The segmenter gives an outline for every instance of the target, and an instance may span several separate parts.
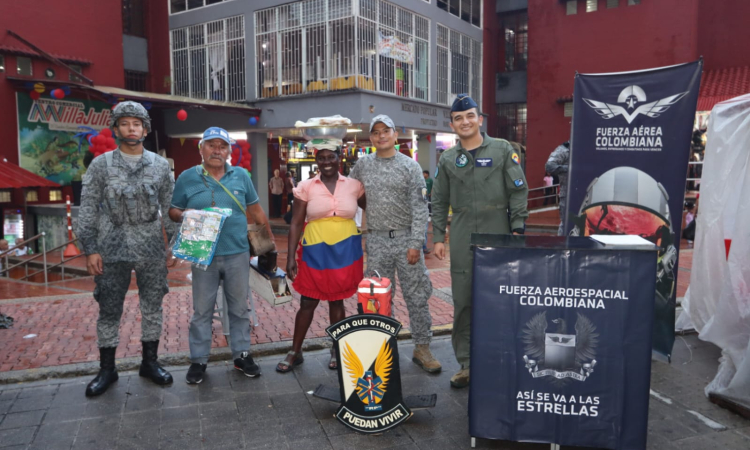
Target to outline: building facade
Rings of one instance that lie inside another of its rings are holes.
[[[736,50],[736,43],[750,40],[750,28],[746,24],[750,11],[750,2],[737,0],[496,0],[495,17],[484,22],[495,21],[498,30],[493,37],[493,53],[485,52],[485,65],[492,65],[494,60],[496,118],[491,121],[489,131],[496,136],[523,142],[527,145],[527,176],[531,187],[541,186],[545,163],[552,150],[561,143],[569,139],[572,113],[572,98],[575,73],[602,73],[637,70],[683,63],[703,58],[705,64],[698,109],[710,109],[718,101],[750,91],[750,52]]]
[[[267,180],[274,169],[287,170],[295,167],[299,178],[313,168],[314,160],[299,146],[304,140],[294,126],[296,121],[338,114],[353,120],[346,139],[349,162],[369,146],[369,122],[376,114],[387,114],[392,117],[398,129],[402,151],[414,156],[426,170],[434,171],[438,157],[437,147],[443,133],[450,133],[449,108],[457,93],[468,93],[481,102],[482,95],[482,28],[483,0],[409,0],[403,3],[380,0],[309,0],[290,2],[277,0],[237,1],[188,1],[172,0],[169,18],[172,94],[197,98],[247,103],[261,110],[256,123],[249,124],[247,118],[216,124],[236,133],[247,133],[253,157],[253,174],[262,202],[267,202]],[[209,117],[195,117],[200,120],[180,122],[167,118],[180,134],[189,137],[198,133]]]

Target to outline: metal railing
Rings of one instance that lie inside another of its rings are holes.
[[[48,271],[59,266],[61,267],[62,279],[64,279],[65,269],[64,264],[82,256],[82,253],[78,255],[65,259],[64,250],[69,244],[74,243],[79,240],[77,238],[66,242],[49,250],[46,249],[46,233],[43,232],[27,240],[23,241],[23,244],[14,246],[5,251],[0,254],[0,259],[4,263],[0,269],[0,275],[10,279],[10,273],[12,269],[23,266],[25,270],[25,275],[17,280],[25,280],[35,276],[40,273],[44,273],[44,284],[48,286]],[[38,240],[41,240],[42,251],[40,253],[9,266],[9,256],[13,256],[14,251]],[[57,250],[60,250],[60,262],[52,265],[48,265],[47,255]],[[42,269],[29,274],[29,263],[30,263],[42,257]]]
[[[534,188],[529,189],[529,196],[527,201],[530,203],[533,201],[542,200],[549,198],[553,198],[554,200],[552,206],[558,205],[558,197],[557,188],[561,185],[557,184],[554,184],[550,186],[545,186]],[[553,194],[547,195],[537,196],[531,197],[531,193],[534,192],[543,191],[547,189],[552,189],[554,190]]]

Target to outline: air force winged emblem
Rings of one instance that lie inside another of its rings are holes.
[[[548,325],[545,311],[532,317],[524,326],[522,339],[526,353],[523,358],[527,369],[533,378],[550,376],[558,380],[572,378],[584,382],[592,373],[596,364],[595,358],[599,335],[590,319],[580,313],[577,314],[577,320],[575,326],[575,334],[567,334],[565,319],[559,318],[551,321],[557,325],[557,332],[547,332]]]
[[[669,96],[660,100],[648,103],[644,103],[636,107],[638,103],[645,102],[647,98],[644,90],[638,86],[634,85],[625,88],[618,97],[618,102],[627,105],[625,106],[611,104],[584,98],[583,101],[596,111],[600,115],[605,119],[611,119],[620,115],[624,117],[628,123],[632,123],[638,115],[645,115],[652,118],[658,117],[681,99],[688,94],[688,91]]]
[[[365,370],[362,363],[357,355],[346,342],[343,350],[344,367],[350,378],[354,386],[358,397],[365,405],[365,411],[378,411],[382,410],[381,402],[386,392],[392,365],[392,352],[386,340],[384,340],[376,358],[374,366],[374,371]]]

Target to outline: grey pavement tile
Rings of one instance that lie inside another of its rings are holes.
[[[40,425],[46,411],[31,411],[29,412],[24,412],[7,414],[5,418],[0,425],[0,430],[15,428],[27,427]]]
[[[139,428],[122,428],[118,438],[117,445],[118,449],[134,450],[147,449],[154,449],[158,448],[159,442],[159,431],[158,427],[143,427]]]
[[[7,389],[0,391],[0,401],[8,401],[15,400],[20,392],[22,390],[20,389]]]
[[[123,414],[121,423],[122,429],[137,428],[146,427],[153,428],[157,430],[159,429],[161,422],[161,411],[157,409],[154,410],[142,411],[131,413],[127,413]]]
[[[72,449],[75,450],[94,450],[111,449],[115,448],[117,441],[116,436],[111,435],[101,434],[102,435],[88,436],[77,436],[74,442]]]
[[[199,420],[200,416],[200,413],[198,405],[187,406],[174,408],[165,408],[161,409],[162,425],[176,422],[180,422],[186,420]]]
[[[75,439],[74,437],[62,437],[56,441],[48,442],[42,442],[38,444],[34,442],[29,446],[27,450],[70,450],[72,446]]]
[[[648,431],[649,435],[657,435],[663,437],[669,441],[674,441],[678,439],[689,437],[698,435],[697,433],[674,419],[670,418],[657,421],[650,421],[648,424]]]
[[[216,430],[214,431],[201,432],[202,443],[204,449],[215,448],[225,448],[231,445],[235,445],[235,448],[244,448],[244,439],[242,431],[238,430],[230,431],[225,430],[223,431]]]
[[[124,413],[137,412],[141,412],[151,410],[156,410],[160,408],[162,404],[162,400],[161,396],[131,396],[127,401],[124,408]]]
[[[131,376],[129,378],[126,392],[131,396],[144,397],[150,397],[161,398],[164,391],[169,389],[171,387],[158,385],[145,378],[137,376]]]
[[[180,439],[166,439],[160,438],[159,445],[159,450],[186,450],[201,449],[201,440],[200,436],[191,437]]]
[[[185,391],[169,389],[164,391],[163,398],[162,408],[168,408],[192,405],[200,403],[200,398],[198,390],[199,386],[190,386],[190,390]]]
[[[53,401],[53,397],[49,395],[36,396],[16,399],[10,411],[12,413],[48,409]]]
[[[313,417],[314,415],[307,397],[305,393],[299,392],[291,393],[275,394],[271,395],[271,400],[273,407],[279,417],[295,417],[299,416],[306,417]]]
[[[239,412],[233,396],[233,400],[211,403],[202,403],[199,407],[201,418],[222,418],[226,417],[228,418],[237,419]]]
[[[198,399],[201,404],[233,401],[234,399],[235,392],[225,386],[221,388],[216,388],[210,389],[199,385],[198,390]]]
[[[252,448],[264,445],[270,443],[282,443],[286,444],[286,439],[279,423],[267,423],[267,426],[257,427],[253,428],[249,426],[242,429],[246,446],[247,448]]]
[[[750,439],[750,423],[748,423],[749,426],[733,430],[733,432],[745,437],[746,438]]]
[[[42,396],[53,396],[57,391],[59,387],[59,384],[51,384],[53,385],[32,387],[22,389],[19,394],[18,398],[28,398]]]
[[[56,407],[67,406],[77,404],[85,404],[90,400],[85,396],[86,384],[82,383],[69,383],[71,384],[61,385],[59,389],[53,398],[51,405],[51,407]]]
[[[327,436],[330,438],[334,436],[338,436],[350,434],[354,434],[358,433],[346,426],[342,424],[339,420],[334,417],[329,419],[320,420],[319,422]]]
[[[77,436],[78,438],[85,437],[107,437],[116,438],[119,430],[120,420],[121,420],[119,416],[110,416],[106,417],[101,417],[85,419],[81,420],[81,424]]]
[[[60,438],[74,437],[77,435],[80,425],[80,421],[74,421],[70,422],[66,422],[45,424],[41,425],[34,439],[34,444],[53,442]]]
[[[201,439],[200,427],[196,425],[196,427],[174,428],[163,428],[160,430],[159,441],[161,446],[163,442],[174,441],[179,441],[190,440],[197,441]]]
[[[444,427],[429,414],[429,412],[423,410],[421,411],[415,411],[413,416],[406,421],[401,427],[402,429],[406,431],[413,441],[417,442],[433,440],[444,435]]]
[[[416,442],[417,447],[422,450],[453,450],[461,447],[458,443],[454,441],[449,437],[442,437],[429,440],[422,440]],[[468,447],[467,445],[462,447]]]
[[[200,420],[200,429],[202,434],[207,433],[213,434],[221,432],[241,431],[243,428],[242,423],[239,422],[238,418],[210,418]]]
[[[649,435],[647,438],[647,445],[646,450],[677,450],[677,447],[673,446],[668,440],[657,435]]]
[[[83,414],[83,417],[88,419],[100,417],[109,417],[120,416],[125,406],[124,402],[114,401],[110,401],[108,402],[92,402],[86,404],[86,409]],[[106,395],[108,394],[101,394]]]
[[[44,418],[44,423],[65,422],[79,420],[84,417],[86,406],[86,404],[73,404],[73,405],[49,408]]]
[[[269,397],[259,396],[254,399],[246,402],[244,396],[249,394],[243,394],[243,399],[236,401],[241,422],[262,422],[270,419],[274,419],[278,418],[277,411],[274,407],[272,402]]]
[[[323,436],[323,437],[310,438],[310,437],[299,440],[289,440],[288,442],[289,448],[296,450],[332,450],[333,448],[330,442],[327,437]]]
[[[9,400],[5,401],[0,401],[0,414],[4,414],[8,413],[12,406],[14,402],[14,400]]]
[[[385,432],[384,434],[378,435],[349,434],[329,437],[332,447],[336,450],[338,449],[345,450],[356,448],[361,450],[386,448],[412,444],[413,442],[405,432],[397,428],[397,429]]]
[[[0,446],[26,445],[31,442],[38,427],[23,427],[25,428],[4,429],[0,430]]]
[[[327,438],[327,435],[317,419],[313,418],[294,418],[288,421],[283,422],[281,428],[284,435],[288,441],[300,441],[306,439],[314,439]]]

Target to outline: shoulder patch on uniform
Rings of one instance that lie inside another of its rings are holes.
[[[514,163],[518,165],[520,165],[520,159],[517,153],[514,152],[511,157]]]
[[[518,179],[514,180],[515,187],[522,187],[524,185],[524,181],[522,179]]]
[[[439,170],[439,166],[437,166],[435,171],[434,178],[437,178],[438,176]]]

